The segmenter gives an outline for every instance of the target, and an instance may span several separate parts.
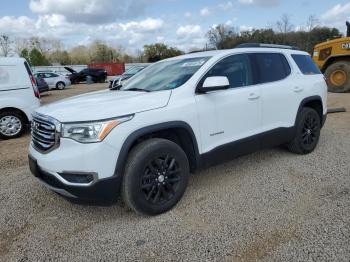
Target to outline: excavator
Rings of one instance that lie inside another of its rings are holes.
[[[350,92],[350,23],[346,21],[347,31],[346,37],[339,38],[318,44],[314,47],[313,58],[314,61],[321,71],[324,74],[328,84],[328,91],[330,92],[341,93]]]

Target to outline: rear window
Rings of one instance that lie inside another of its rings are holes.
[[[257,83],[264,83],[278,81],[283,79],[287,77],[291,73],[291,69],[284,55],[277,53],[258,53],[254,54],[257,67],[258,75]]]
[[[310,56],[306,55],[293,54],[292,57],[303,74],[308,75],[322,74],[320,70],[317,67]]]

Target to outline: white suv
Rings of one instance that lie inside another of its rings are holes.
[[[120,193],[123,199],[130,208],[142,214],[153,215],[168,211],[180,200],[185,191],[190,173],[217,163],[263,148],[286,144],[290,151],[300,154],[310,153],[317,145],[322,127],[326,118],[326,102],[327,88],[324,78],[307,53],[286,47],[282,48],[261,47],[257,44],[230,50],[204,52],[189,54],[165,60],[152,65],[133,77],[119,91],[106,90],[79,96],[39,108],[34,115],[34,122],[32,130],[32,140],[29,151],[29,161],[32,173],[49,188],[71,199],[103,201],[115,201]]]
[[[5,139],[16,138],[22,135],[24,132],[31,119],[32,112],[40,106],[40,96],[37,88],[36,81],[28,64],[24,58],[10,58],[4,57],[0,59],[0,139]]]

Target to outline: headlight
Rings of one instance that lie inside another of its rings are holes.
[[[99,142],[103,140],[110,132],[113,128],[122,123],[130,120],[134,117],[132,115],[122,117],[113,119],[98,121],[91,122],[69,123],[62,123],[61,136],[65,138],[69,138],[77,141],[83,143],[90,143]]]

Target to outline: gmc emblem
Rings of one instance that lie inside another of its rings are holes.
[[[31,127],[32,125],[32,129],[37,129],[41,126],[40,125],[39,123],[33,121]]]

